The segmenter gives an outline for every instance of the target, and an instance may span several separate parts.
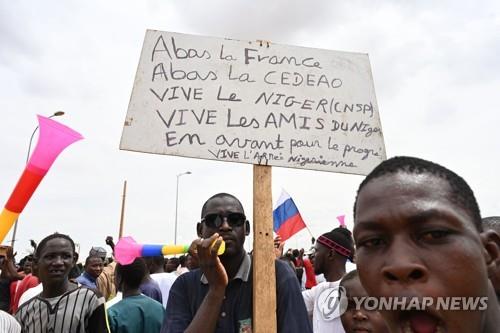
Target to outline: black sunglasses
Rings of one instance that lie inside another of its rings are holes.
[[[246,219],[245,215],[241,213],[236,213],[220,214],[214,213],[212,214],[208,214],[202,218],[201,222],[205,223],[206,226],[212,228],[219,228],[222,224],[225,217],[227,222],[230,227],[237,227],[241,226],[245,223]]]

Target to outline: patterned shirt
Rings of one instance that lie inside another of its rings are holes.
[[[21,324],[23,333],[94,333],[108,332],[103,298],[99,298],[93,290],[83,287],[79,287],[54,298],[43,298],[40,296],[35,297],[21,306],[16,313],[15,317]]]

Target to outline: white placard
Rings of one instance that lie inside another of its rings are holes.
[[[366,174],[385,158],[385,149],[369,61],[367,54],[334,51],[281,45],[264,42],[251,42],[147,30],[122,135],[120,149],[143,152],[236,162],[359,174]]]

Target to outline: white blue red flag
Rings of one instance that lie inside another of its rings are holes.
[[[288,239],[296,233],[306,227],[306,226],[299,212],[297,207],[292,199],[287,192],[283,190],[276,204],[276,207],[273,212],[273,226],[274,232],[280,236],[282,242]]]

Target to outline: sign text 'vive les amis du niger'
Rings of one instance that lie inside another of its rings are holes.
[[[368,54],[334,51],[281,45],[264,42],[251,42],[147,30],[119,148],[126,150],[236,162],[357,174],[366,174],[385,158],[385,150]]]

